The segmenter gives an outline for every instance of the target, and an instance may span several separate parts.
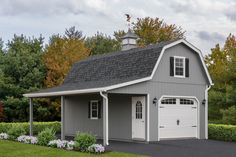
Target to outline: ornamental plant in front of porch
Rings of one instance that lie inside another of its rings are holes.
[[[96,143],[96,137],[94,135],[87,133],[83,133],[77,132],[76,136],[75,137],[75,150],[78,150],[82,152],[88,152],[88,150],[89,146],[90,146]]]
[[[56,139],[56,135],[55,137],[56,132],[51,128],[47,128],[45,129],[41,132],[38,134],[38,144],[43,146],[47,146],[49,142]]]

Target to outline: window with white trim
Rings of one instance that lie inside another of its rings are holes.
[[[185,77],[185,57],[179,57],[175,56],[174,59],[174,76],[177,77]]]
[[[98,101],[96,100],[92,100],[94,101],[90,101],[90,116],[91,114],[90,118],[93,119],[98,119],[98,114],[99,108],[98,110],[99,105],[98,107]]]

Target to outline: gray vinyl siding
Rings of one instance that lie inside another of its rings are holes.
[[[166,50],[154,76],[152,80],[117,89],[109,91],[109,93],[116,93],[139,94],[149,94],[150,98],[150,111],[149,109],[150,115],[150,141],[157,141],[158,127],[157,129],[158,124],[157,117],[158,110],[157,106],[153,105],[153,99],[156,97],[158,100],[162,95],[185,96],[195,96],[200,102],[200,138],[205,138],[205,108],[201,103],[205,96],[205,90],[208,83],[207,79],[199,58],[194,51],[191,50],[187,47],[181,44],[180,44]],[[169,56],[183,56],[189,58],[189,70],[190,74],[189,78],[177,78],[169,76]]]
[[[103,123],[102,119],[94,120],[89,119],[88,116],[88,104],[90,100],[102,100],[101,96],[100,95],[96,95],[92,94],[94,95],[80,95],[70,96],[66,96],[65,101],[65,135],[67,136],[71,136],[75,135],[77,131],[86,132],[88,132],[100,137],[104,134],[102,134],[102,129]]]
[[[131,107],[132,109],[131,100],[131,95],[127,95],[121,94],[123,95],[117,94],[119,95],[110,94],[109,96],[108,94],[109,102],[109,138],[112,139],[118,139],[131,140],[132,136],[132,120],[131,115],[132,117]]]
[[[65,104],[65,135],[70,136],[74,136],[77,131],[85,132],[89,132],[95,135],[99,138],[103,138],[103,118],[96,120],[92,120],[88,118],[88,102],[91,100],[102,100],[102,98],[98,93],[97,95],[93,94],[94,95],[78,95],[66,97]],[[131,114],[131,95],[110,94],[108,95],[109,99],[109,139],[131,140],[132,125]]]

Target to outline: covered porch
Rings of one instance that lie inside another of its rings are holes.
[[[105,146],[109,145],[109,140],[126,141],[149,141],[148,121],[149,102],[147,94],[115,94],[102,91],[98,92],[80,93],[72,94],[56,95],[44,96],[28,95],[29,99],[30,115],[30,135],[33,136],[33,99],[43,97],[59,96],[61,101],[61,139],[63,140],[67,136],[71,137],[75,136],[76,132],[87,132],[95,135],[97,139],[102,139],[104,147]]]

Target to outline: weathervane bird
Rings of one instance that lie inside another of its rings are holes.
[[[127,22],[130,22],[131,16],[129,14],[125,14],[125,15],[127,18]]]

